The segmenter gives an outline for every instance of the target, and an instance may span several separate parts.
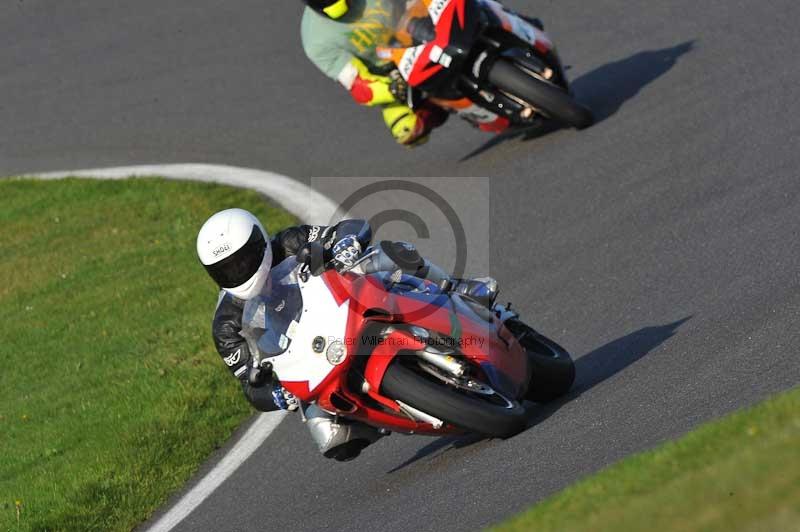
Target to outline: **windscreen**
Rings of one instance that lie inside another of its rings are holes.
[[[242,321],[242,335],[248,342],[251,352],[258,352],[265,357],[275,356],[285,352],[291,341],[291,332],[295,323],[299,322],[303,306],[302,298],[297,278],[298,264],[294,257],[290,257],[271,269],[267,282],[259,295],[251,299],[245,304]]]
[[[432,21],[429,15],[428,9],[422,0],[412,0],[406,3],[406,10],[404,14],[400,19],[395,30],[395,38],[399,46],[407,47],[422,44],[435,39],[435,29]]]

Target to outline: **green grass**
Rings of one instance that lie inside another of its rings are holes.
[[[800,531],[800,387],[752,408],[702,426],[677,441],[668,443],[654,450],[628,458],[542,502],[519,516],[495,528],[499,531],[680,531],[762,531],[767,532]]]
[[[267,204],[258,194],[221,186],[170,182],[158,179],[115,181],[70,180],[51,182],[0,180],[0,478],[0,530],[128,530],[149,516],[251,412],[238,386],[216,354],[210,336],[210,322],[218,293],[195,257],[194,240],[201,223],[216,210],[239,205],[258,214],[271,232],[295,222],[286,212]]]

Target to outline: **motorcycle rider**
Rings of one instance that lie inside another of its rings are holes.
[[[303,0],[307,6],[302,17],[301,30],[302,43],[306,55],[324,74],[340,83],[359,104],[381,108],[386,125],[397,142],[410,147],[417,146],[427,141],[431,131],[446,121],[448,113],[440,107],[424,102],[416,109],[412,110],[406,103],[407,85],[396,69],[387,72],[376,55],[376,46],[388,45],[393,36],[395,27],[405,10],[406,0]]]
[[[273,376],[263,373],[253,382],[247,377],[255,363],[245,338],[241,336],[244,306],[248,300],[261,294],[268,280],[270,269],[296,253],[308,242],[318,242],[331,254],[333,267],[340,271],[351,266],[370,244],[372,236],[369,224],[363,220],[344,220],[332,226],[304,225],[287,228],[270,238],[260,221],[250,212],[240,209],[227,209],[212,215],[199,230],[196,244],[198,257],[208,273],[221,289],[212,324],[212,333],[217,351],[234,376],[239,379],[245,396],[256,410],[269,411],[280,409],[295,410],[302,405]],[[439,268],[421,257],[411,244],[382,242],[376,257],[369,259],[377,271],[402,271],[437,283],[444,289],[457,292],[491,308],[497,293],[497,283],[492,279],[451,279]],[[303,405],[303,411],[313,437],[324,457],[345,461],[357,457],[362,450],[384,434],[374,427],[350,420],[341,420],[313,405]]]

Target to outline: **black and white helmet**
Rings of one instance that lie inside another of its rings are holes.
[[[197,255],[209,274],[220,287],[240,299],[247,300],[257,295],[265,284],[270,270],[272,259],[272,252],[268,235],[259,220],[251,213],[245,210],[235,208],[221,211],[210,217],[200,229],[197,239]]]

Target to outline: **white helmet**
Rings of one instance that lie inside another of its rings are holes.
[[[246,300],[252,298],[260,292],[266,282],[272,261],[272,252],[268,235],[259,221],[253,214],[245,210],[235,208],[221,211],[210,217],[200,229],[197,239],[197,255],[209,274],[219,286],[235,297]]]

